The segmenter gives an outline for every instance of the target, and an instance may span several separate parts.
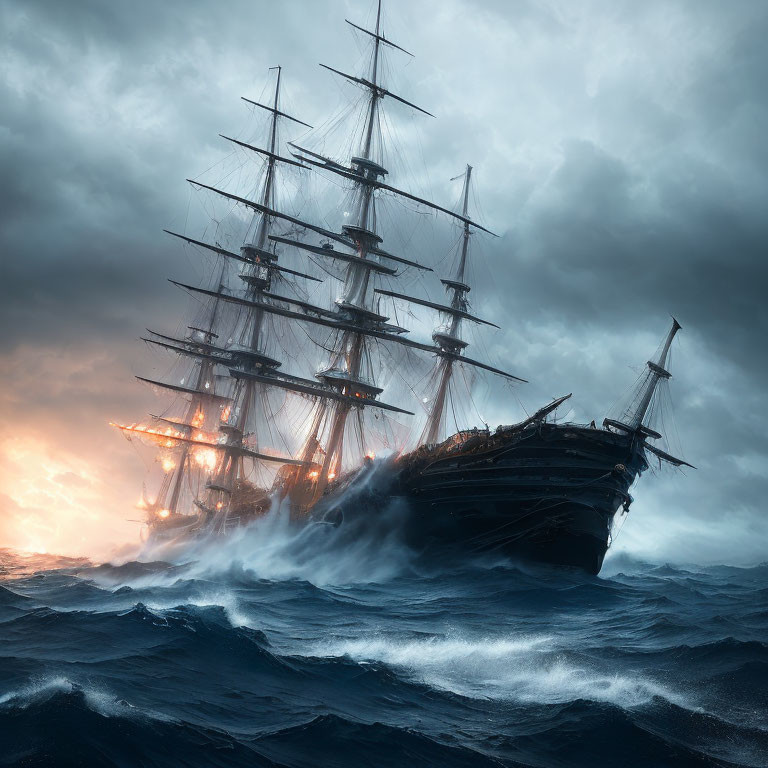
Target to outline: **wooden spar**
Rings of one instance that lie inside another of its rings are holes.
[[[322,169],[330,171],[353,181],[366,184],[378,189],[384,190],[429,207],[459,220],[494,237],[500,236],[480,225],[467,217],[466,212],[461,214],[405,191],[384,183],[373,177],[359,173],[354,169],[343,166],[317,153],[306,150],[295,143],[289,142],[290,146],[295,147],[300,153],[292,153],[294,157]],[[315,159],[308,157],[302,157],[301,152],[312,155]]]
[[[226,396],[216,394],[206,391],[202,391],[194,388],[186,387],[182,385],[176,385],[154,380],[139,376],[134,378],[153,386],[156,386],[180,393],[194,395],[192,396],[203,398],[224,402],[231,402],[231,398]]]
[[[200,241],[178,233],[164,229],[162,230],[166,233],[183,240],[191,244],[199,246],[224,256],[246,263],[252,263],[252,261],[236,253],[215,245]]]
[[[382,35],[375,33],[355,24],[347,19],[344,21],[356,29],[378,40],[383,43],[408,55],[412,57],[415,55],[413,54],[389,40]]]
[[[188,182],[194,186],[206,189],[214,192],[226,198],[243,204],[261,213],[288,221],[300,227],[312,230],[332,239],[336,239],[347,244],[349,241],[341,236],[326,229],[310,223],[301,220],[297,218],[242,197],[225,192],[216,188],[187,178]]]
[[[336,69],[321,63],[320,66],[345,78],[350,81],[367,87],[379,97],[387,96],[394,99],[431,117],[435,117],[433,114],[378,85],[364,78],[359,78]]]
[[[256,265],[261,263],[221,247],[212,245],[202,241],[164,229],[166,233],[188,242],[224,256],[251,265]],[[294,275],[300,277],[317,282],[323,282],[323,279],[295,270],[274,263],[275,254],[269,252],[265,252],[273,259],[269,264],[269,269],[282,273]],[[257,251],[259,250],[251,246],[250,250]]]
[[[325,309],[304,301],[287,297],[286,297],[265,291],[260,291],[260,296],[294,305],[307,311],[316,312],[329,317],[335,317],[336,315],[335,311]]]
[[[312,129],[314,127],[273,107],[268,106],[247,98],[245,97],[241,97],[242,100],[255,106],[271,112],[275,115],[285,118]]]
[[[375,293],[386,296],[407,301],[435,309],[441,312],[457,315],[464,319],[498,328],[499,326],[489,321],[481,319],[461,309],[441,304],[395,292],[382,289],[374,289]]]
[[[358,397],[345,395],[333,389],[320,386],[315,382],[297,377],[269,376],[249,371],[245,372],[238,369],[233,369],[229,372],[236,378],[247,378],[269,386],[281,388],[299,393],[344,403],[350,406],[359,407],[372,407],[414,416],[413,412],[388,404],[371,397]]]
[[[695,469],[693,465],[681,459],[675,457],[647,443],[644,443],[644,448],[654,454],[659,458],[668,462],[676,466],[686,466]]]
[[[397,270],[377,262],[365,259],[355,255],[337,251],[331,248],[324,248],[320,246],[315,246],[296,240],[279,236],[269,235],[270,239],[274,242],[292,246],[312,253],[316,255],[337,259],[343,261],[384,274],[395,276],[397,274]]]
[[[433,268],[421,264],[415,261],[391,254],[388,252],[376,247],[369,247],[367,250],[370,255],[379,256],[386,259],[422,270],[432,272]],[[321,255],[330,255],[335,256],[338,252],[328,248],[323,248],[321,253],[315,250],[322,247],[303,243],[300,241],[283,238],[276,236],[270,236],[271,240],[294,246]],[[345,246],[352,249],[358,250],[357,244],[342,235],[334,235],[333,239]],[[346,259],[348,255],[342,252],[341,259]],[[395,274],[394,269],[391,274]]]
[[[235,446],[224,443],[213,443],[205,440],[190,438],[186,436],[160,433],[145,429],[124,425],[114,424],[112,425],[124,432],[130,432],[136,434],[143,434],[154,439],[169,441],[221,451],[225,450],[234,452],[239,455],[264,461],[268,461],[299,466],[303,466],[304,462],[287,457],[283,457],[260,453],[241,446]]]
[[[220,137],[242,147],[261,154],[275,161],[281,162],[306,169],[306,165],[298,161],[283,157],[270,151],[235,139],[219,133]]]
[[[215,351],[228,352],[225,348],[216,346],[210,342],[205,342],[189,339],[181,339],[163,334],[148,328],[146,330],[152,335],[170,342],[178,344],[185,344]]]
[[[141,337],[142,341],[167,349],[180,354],[208,360],[225,365],[229,364],[233,361],[227,357],[223,357],[199,350],[194,350],[178,346],[157,340],[145,337]]]

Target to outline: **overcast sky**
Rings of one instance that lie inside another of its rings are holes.
[[[385,33],[417,57],[389,56],[387,86],[437,115],[433,121],[406,109],[388,112],[406,161],[393,167],[392,182],[451,203],[458,192],[447,181],[472,163],[484,222],[502,237],[481,244],[474,270],[474,310],[505,328],[482,336],[490,359],[532,382],[511,392],[494,384],[478,391],[479,411],[491,425],[511,422],[557,395],[573,392],[571,418],[598,421],[632,382],[676,315],[684,327],[673,354],[672,394],[682,451],[698,471],[648,473],[633,490],[636,501],[615,548],[656,560],[747,563],[768,559],[766,355],[768,267],[768,5],[762,0],[483,0],[385,0]],[[174,329],[189,304],[164,278],[193,278],[199,266],[160,230],[186,226],[192,196],[184,178],[199,175],[229,151],[217,134],[241,135],[250,114],[239,96],[259,97],[269,81],[268,67],[283,65],[286,109],[319,126],[355,91],[316,64],[357,72],[365,49],[343,18],[369,24],[374,10],[371,0],[209,0],[0,1],[0,304],[3,387],[0,393],[0,544],[91,553],[136,538],[135,509],[145,470],[133,448],[106,425],[109,420],[138,421],[156,400],[132,376],[158,367],[158,358],[137,341],[146,326]]]

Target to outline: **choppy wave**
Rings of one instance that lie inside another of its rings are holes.
[[[302,538],[272,521],[273,528],[244,532],[228,556],[204,547],[170,562],[156,559],[99,566],[46,559],[37,569],[11,563],[11,553],[0,553],[6,576],[0,588],[0,766],[138,765],[149,766],[517,766],[765,766],[768,753],[768,566],[750,568],[653,566],[626,560],[602,579],[559,572],[525,572],[512,566],[486,563],[460,569],[423,568],[407,551],[388,561],[398,544],[384,539],[379,554],[367,542],[347,551],[320,529]]]
[[[326,654],[347,656],[358,661],[380,661],[432,686],[470,697],[492,698],[525,703],[557,704],[578,700],[609,703],[626,709],[651,703],[656,697],[683,707],[689,706],[685,697],[662,685],[635,675],[622,675],[604,665],[576,658],[547,637],[534,638],[487,638],[474,640],[434,638],[415,641],[388,641],[381,639],[352,640],[324,650]]]

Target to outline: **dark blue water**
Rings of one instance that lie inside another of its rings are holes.
[[[752,568],[651,566],[617,558],[599,578],[572,574],[522,571],[510,564],[477,563],[461,568],[418,563],[384,539],[339,549],[314,539],[259,533],[212,552],[175,553],[176,564],[152,562],[97,566],[54,558],[25,558],[3,552],[0,592],[0,766],[440,766],[768,766],[768,564]]]

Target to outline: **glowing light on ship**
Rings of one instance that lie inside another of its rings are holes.
[[[194,452],[194,457],[197,464],[202,468],[208,471],[212,471],[215,469],[217,462],[217,455],[215,449],[199,449]]]
[[[164,519],[170,516],[170,514],[171,514],[169,509],[162,509],[158,512],[158,516]]]
[[[163,457],[161,461],[161,465],[164,472],[168,473],[175,469],[176,465],[175,461],[169,457]]]

